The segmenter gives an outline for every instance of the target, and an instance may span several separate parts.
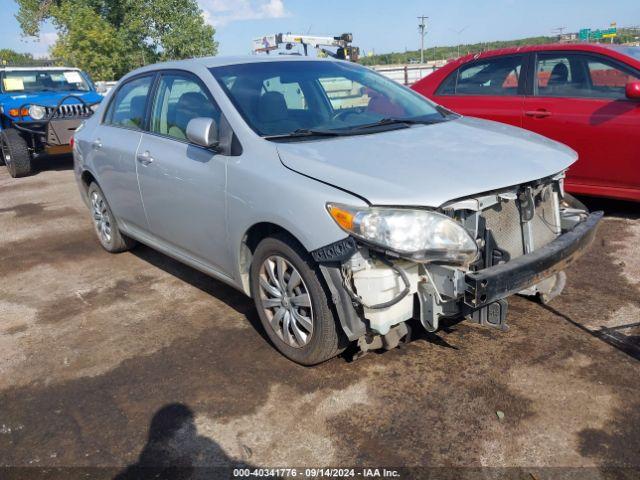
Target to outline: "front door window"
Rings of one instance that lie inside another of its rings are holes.
[[[158,134],[181,140],[187,140],[186,132],[189,121],[195,118],[202,117],[214,119],[219,126],[220,111],[207,94],[198,81],[182,75],[162,75],[153,108],[151,119],[151,131]]]
[[[640,76],[625,68],[611,61],[594,55],[569,53],[565,54],[538,54],[536,73],[536,96],[551,97],[620,100],[626,99],[625,87],[628,82],[640,81]]]

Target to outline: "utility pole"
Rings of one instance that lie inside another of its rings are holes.
[[[551,31],[554,33],[558,35],[558,40],[561,41],[563,40],[564,31],[568,28],[563,26],[561,27],[557,27]]]
[[[419,19],[420,23],[418,27],[419,27],[421,39],[421,64],[424,64],[424,41],[426,33],[426,20],[430,17],[422,15],[424,16],[422,16],[416,17]]]
[[[457,36],[457,44],[458,42],[457,49],[457,57],[460,58],[460,46],[461,48],[460,39],[460,35],[472,25],[468,25],[458,30],[451,28],[448,29],[456,34]]]

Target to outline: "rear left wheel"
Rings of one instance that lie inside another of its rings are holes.
[[[88,190],[88,195],[90,202],[90,207],[95,230],[101,245],[106,250],[112,253],[117,253],[129,250],[136,244],[135,240],[131,239],[120,232],[117,222],[101,189],[96,183],[91,183]]]

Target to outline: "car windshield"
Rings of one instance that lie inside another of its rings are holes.
[[[445,121],[448,117],[447,112],[416,93],[369,69],[346,62],[328,61],[268,61],[211,68],[213,74],[248,124],[260,135],[266,137],[295,137],[319,135],[346,135],[367,133],[394,128],[405,128],[414,123],[433,123]]]
[[[3,72],[1,85],[3,93],[32,93],[46,91],[56,92],[63,91],[89,91],[90,88],[87,81],[79,71],[75,70],[12,70]]]
[[[616,50],[624,54],[634,58],[637,60],[640,60],[640,47],[637,47],[629,46],[627,47],[614,47]]]

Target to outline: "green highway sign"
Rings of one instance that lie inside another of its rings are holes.
[[[617,36],[617,27],[610,27],[612,28],[600,30],[582,29],[579,32],[579,39],[583,41],[599,40],[606,38],[613,38]]]

